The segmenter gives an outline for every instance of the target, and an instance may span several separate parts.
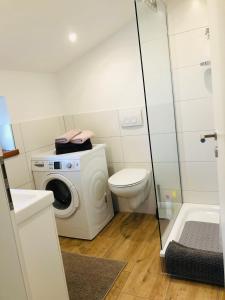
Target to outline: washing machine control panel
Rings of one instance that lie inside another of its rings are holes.
[[[78,160],[70,160],[66,161],[66,160],[64,161],[33,161],[32,164],[32,170],[37,171],[45,171],[52,170],[69,171],[80,171],[80,161]]]

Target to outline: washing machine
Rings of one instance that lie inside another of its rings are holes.
[[[105,150],[105,145],[94,145],[92,150],[72,153],[60,155],[56,155],[54,150],[47,152],[33,155],[32,160],[32,168],[36,189],[43,190],[49,190],[53,192],[55,200],[53,204],[56,219],[58,235],[67,237],[92,240],[114,216],[111,194],[108,188],[108,174]]]

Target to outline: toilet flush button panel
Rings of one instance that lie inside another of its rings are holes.
[[[130,110],[121,110],[120,113],[120,123],[123,128],[130,127],[134,127],[143,126],[143,122],[142,111],[141,109],[133,110],[134,109]]]

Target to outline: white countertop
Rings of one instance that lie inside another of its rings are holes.
[[[52,204],[54,200],[53,193],[49,191],[34,190],[30,190],[10,189],[14,207],[16,222],[18,224],[23,222],[26,220]]]

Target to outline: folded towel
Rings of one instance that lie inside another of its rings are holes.
[[[94,136],[94,133],[92,131],[88,130],[86,130],[82,131],[82,132],[71,139],[70,142],[74,144],[82,144],[89,139]]]
[[[69,142],[70,140],[82,132],[81,131],[80,129],[73,129],[75,130],[71,130],[67,132],[61,136],[60,136],[57,138],[55,140],[56,143],[60,143],[64,144]]]
[[[69,143],[64,144],[60,143],[56,143],[55,145],[56,149],[56,155],[63,154],[74,152],[78,152],[92,149],[92,144],[89,138],[87,141],[86,141],[82,144],[74,144],[69,142]]]

